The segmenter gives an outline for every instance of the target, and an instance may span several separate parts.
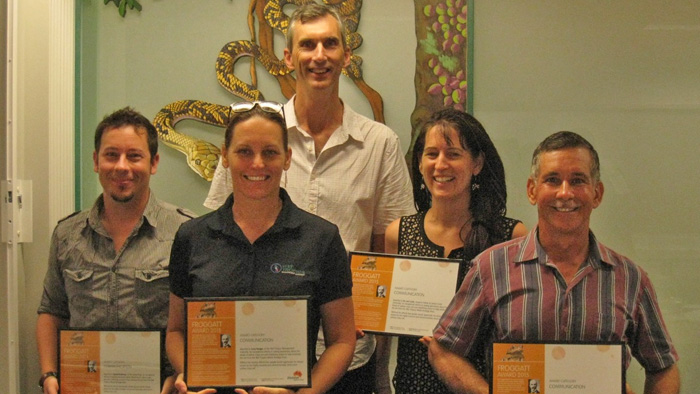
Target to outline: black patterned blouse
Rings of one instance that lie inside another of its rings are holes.
[[[427,353],[427,348],[414,337],[398,337],[397,364],[393,379],[396,394],[416,394],[425,393],[436,394],[441,393],[450,394],[448,388],[441,382],[429,363]],[[424,221],[426,212],[422,211],[414,215],[402,217],[400,222],[398,238],[398,254],[410,256],[439,257],[444,257],[444,247],[434,244],[425,233]],[[458,276],[458,285],[462,282],[471,264],[470,259],[476,256],[469,256],[465,258],[463,248],[456,248],[449,253],[448,258],[461,260]],[[496,243],[504,242],[512,238],[513,229],[520,221],[505,217],[498,223],[499,231]],[[484,360],[470,360],[484,376]]]

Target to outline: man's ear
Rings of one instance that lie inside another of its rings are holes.
[[[350,61],[352,53],[352,52],[349,46],[347,46],[345,47],[344,56],[344,66],[342,67],[346,67],[350,65]]]
[[[594,209],[598,207],[601,204],[604,192],[604,186],[602,181],[598,181],[594,188],[594,189],[595,194],[593,204]]]
[[[536,181],[531,177],[529,177],[527,181],[527,187],[526,185],[528,199],[531,205],[536,205]]]
[[[294,64],[293,64],[291,51],[287,48],[285,48],[283,58],[284,56],[284,61],[286,65],[290,70],[294,70]]]
[[[158,153],[156,153],[156,154],[151,160],[151,175],[152,175],[156,174],[158,165],[159,163],[159,158],[160,158]]]

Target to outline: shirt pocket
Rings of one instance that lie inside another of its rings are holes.
[[[169,273],[167,269],[147,269],[143,270],[135,270],[136,302],[136,310],[145,323],[147,327],[158,328],[165,328],[167,321],[169,302]]]
[[[94,271],[89,269],[67,269],[63,270],[65,287],[69,298],[69,308],[72,324],[75,326],[84,326],[94,318],[89,315],[95,311],[100,310],[101,303],[99,299],[99,295],[93,291],[93,280]]]

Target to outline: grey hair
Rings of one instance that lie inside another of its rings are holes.
[[[309,3],[299,7],[291,14],[286,37],[286,43],[287,49],[291,50],[293,46],[293,42],[294,32],[298,23],[302,24],[313,21],[328,15],[332,16],[337,21],[341,36],[341,43],[343,48],[347,48],[347,34],[344,22],[336,9],[325,4],[313,3]]]
[[[554,151],[573,148],[585,148],[590,152],[592,160],[590,172],[593,181],[596,183],[600,181],[600,166],[599,157],[597,152],[590,142],[578,134],[570,131],[559,131],[545,138],[538,146],[533,153],[530,178],[535,181],[539,175],[540,156],[544,153]]]

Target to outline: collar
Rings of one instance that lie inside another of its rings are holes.
[[[538,227],[534,227],[521,241],[519,251],[514,260],[515,264],[538,263],[544,265],[548,262],[548,257],[538,238]],[[607,248],[599,242],[592,231],[589,229],[589,252],[587,260],[594,269],[602,268],[604,264],[610,266],[615,266],[614,262],[609,260],[605,260],[601,257],[608,254],[602,252]]]
[[[336,129],[328,142],[332,145],[338,145],[343,143],[350,139],[360,142],[364,142],[365,137],[361,130],[362,128],[359,122],[360,117],[348,104],[343,102],[343,114],[341,126]],[[308,137],[310,137],[307,131],[300,128],[294,107],[294,102],[296,94],[286,103],[284,108],[287,128],[290,130],[294,130]]]
[[[100,194],[93,205],[89,212],[88,217],[85,223],[85,226],[89,226],[95,231],[104,236],[109,236],[103,226],[100,214],[104,211],[104,198],[103,194]],[[140,229],[143,225],[147,225],[155,229],[158,227],[157,210],[158,202],[152,190],[149,190],[149,198],[141,219],[135,229]]]
[[[239,226],[234,222],[232,213],[233,199],[233,194],[231,193],[224,204],[210,215],[206,223],[211,230],[230,236],[247,240],[243,234]],[[282,201],[282,208],[274,224],[265,234],[270,234],[282,232],[298,228],[302,222],[299,210],[292,202],[286,190],[280,188],[280,197]]]

